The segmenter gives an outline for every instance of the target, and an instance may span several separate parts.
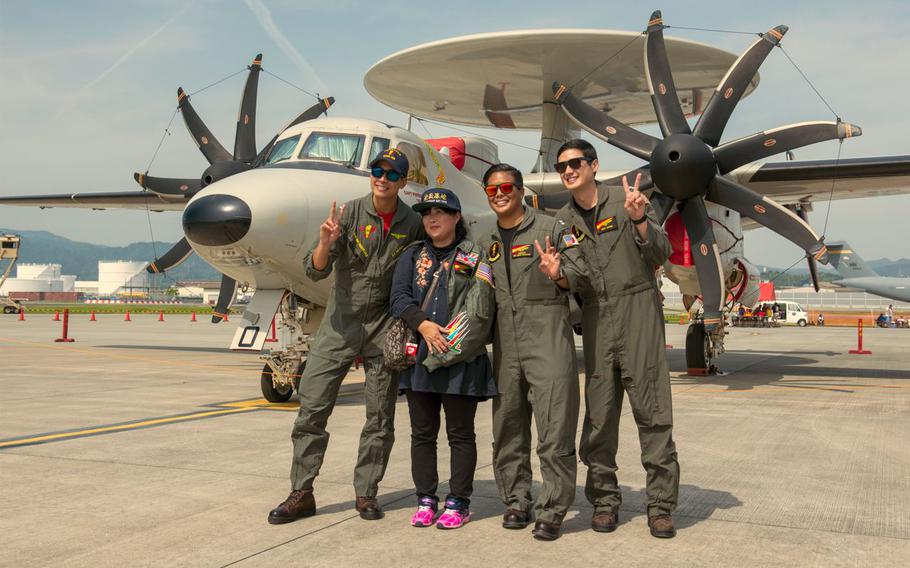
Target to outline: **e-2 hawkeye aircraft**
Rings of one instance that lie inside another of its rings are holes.
[[[529,205],[551,211],[569,199],[552,167],[559,144],[579,134],[578,124],[650,163],[630,173],[643,172],[656,212],[671,236],[675,254],[664,268],[690,301],[694,317],[687,343],[688,367],[707,369],[723,350],[723,311],[758,294],[758,274],[742,253],[743,216],[787,236],[814,256],[824,260],[824,246],[804,218],[814,199],[910,193],[910,157],[840,160],[836,171],[841,189],[828,193],[835,164],[823,162],[754,163],[760,159],[818,141],[858,136],[860,128],[840,122],[802,123],[719,145],[720,135],[736,103],[758,85],[757,68],[787,29],[780,26],[761,36],[739,57],[701,43],[664,37],[658,11],[643,34],[600,30],[533,30],[474,35],[425,44],[389,56],[372,67],[364,78],[365,87],[378,100],[414,116],[463,125],[541,130],[540,158],[525,179]],[[469,227],[493,221],[479,178],[488,165],[499,160],[495,143],[475,135],[424,140],[408,130],[365,119],[320,117],[335,101],[328,97],[305,110],[258,152],[255,137],[255,111],[261,55],[250,66],[241,101],[233,152],[229,152],[205,126],[182,89],[178,91],[178,105],[188,130],[210,165],[198,178],[161,178],[136,173],[142,192],[0,197],[0,205],[30,205],[42,207],[125,208],[181,212],[185,238],[147,267],[150,272],[167,271],[195,252],[224,275],[213,321],[221,321],[239,286],[256,290],[231,343],[233,349],[262,350],[273,314],[280,311],[281,344],[264,355],[262,392],[270,401],[287,400],[305,365],[309,342],[323,315],[332,279],[315,283],[306,278],[302,261],[333,201],[342,202],[365,194],[368,162],[381,151],[392,146],[406,153],[412,166],[401,199],[412,205],[426,187],[443,186],[459,194]],[[655,113],[666,138],[661,141],[624,125],[654,122]],[[598,180],[618,185],[624,172],[600,170]],[[642,41],[645,58],[621,47],[632,40]],[[682,71],[670,75],[667,52]],[[701,115],[693,132],[686,118]],[[618,52],[606,66],[602,54]]]

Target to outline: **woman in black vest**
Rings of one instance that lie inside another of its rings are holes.
[[[427,239],[413,244],[399,257],[392,286],[390,302],[392,315],[400,318],[417,333],[417,363],[399,373],[399,389],[406,393],[412,429],[411,444],[412,473],[418,498],[418,508],[411,520],[412,526],[425,527],[435,523],[441,529],[458,528],[470,520],[469,507],[477,456],[474,428],[474,419],[478,402],[497,394],[486,346],[490,335],[494,306],[492,273],[478,245],[468,240],[458,197],[448,189],[436,188],[427,190],[413,208],[422,215]],[[440,408],[445,412],[447,437],[451,452],[450,491],[445,500],[445,509],[437,520],[438,504],[437,441],[440,424]]]

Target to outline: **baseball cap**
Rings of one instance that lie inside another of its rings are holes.
[[[456,194],[447,188],[433,188],[425,191],[421,196],[421,200],[412,206],[413,210],[419,213],[430,209],[436,207],[448,210],[454,212],[461,212],[461,207],[460,202]]]
[[[381,153],[368,164],[370,168],[376,167],[380,162],[384,161],[390,164],[393,170],[400,174],[403,177],[407,177],[409,166],[409,162],[407,156],[400,150],[396,148],[390,148],[385,150]]]

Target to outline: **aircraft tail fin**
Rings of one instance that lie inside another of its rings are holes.
[[[864,261],[859,254],[855,252],[847,242],[827,244],[829,254],[830,262],[843,278],[850,278],[878,276]]]

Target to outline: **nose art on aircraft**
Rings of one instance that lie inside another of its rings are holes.
[[[242,200],[234,196],[217,194],[202,197],[189,204],[184,211],[182,221],[184,231],[189,240],[200,245],[213,246],[224,246],[232,244],[240,240],[248,231],[251,224],[251,211],[248,205]]]

